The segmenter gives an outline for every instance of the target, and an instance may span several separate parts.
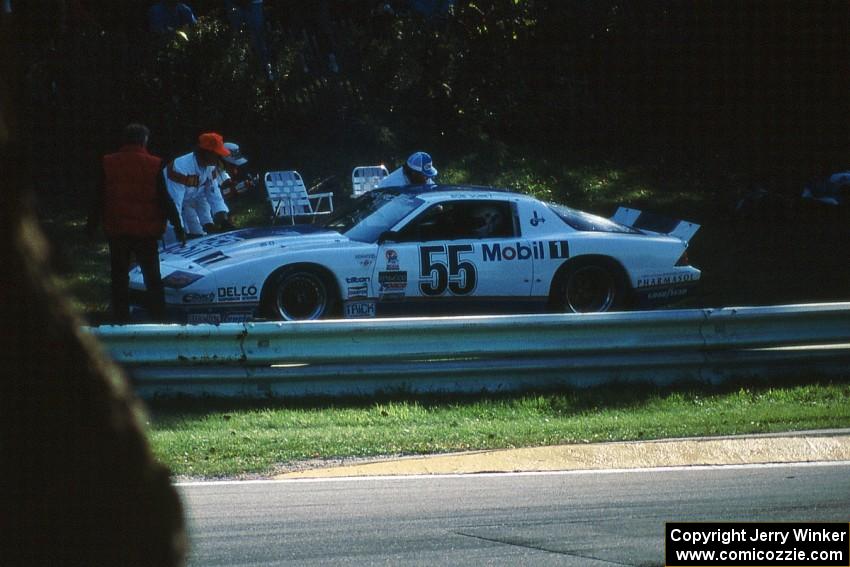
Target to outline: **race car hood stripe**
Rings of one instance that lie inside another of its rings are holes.
[[[185,266],[187,262],[202,265],[208,265],[226,260],[231,257],[261,248],[275,246],[280,247],[290,243],[295,244],[317,243],[323,241],[348,241],[345,237],[337,232],[309,225],[297,226],[252,228],[213,235],[191,241],[185,246],[171,246],[161,254],[162,262],[181,266]]]

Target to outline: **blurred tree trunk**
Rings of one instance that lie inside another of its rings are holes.
[[[0,320],[4,332],[0,352],[2,420],[2,495],[0,499],[0,531],[4,537],[0,565],[180,565],[184,561],[186,542],[181,504],[166,468],[154,460],[143,431],[141,408],[119,367],[106,358],[95,339],[81,331],[80,321],[57,285],[48,265],[48,247],[31,208],[31,168],[58,156],[26,155],[28,127],[12,109],[20,108],[22,78],[26,61],[13,57],[1,57],[0,61],[0,154],[4,163],[0,201],[2,248],[0,255]],[[16,39],[32,30],[18,29],[12,15],[0,14],[0,51],[7,54],[20,53]]]

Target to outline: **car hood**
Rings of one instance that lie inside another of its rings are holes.
[[[344,246],[352,241],[338,232],[309,225],[243,229],[191,240],[184,247],[177,244],[170,246],[159,255],[162,263],[175,268],[198,267],[212,269],[218,264],[230,263],[248,257],[256,258],[260,254],[267,254],[273,250],[286,249],[296,250],[306,248],[312,249]]]

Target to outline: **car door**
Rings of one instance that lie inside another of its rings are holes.
[[[536,200],[524,199],[517,204],[518,219],[522,230],[534,252],[533,257],[533,272],[534,280],[531,295],[544,301],[548,298],[553,278],[559,269],[570,256],[570,247],[569,236],[571,229],[546,205]]]
[[[433,204],[398,230],[392,241],[382,242],[378,252],[378,264],[374,278],[377,286],[378,312],[386,314],[444,314],[522,312],[531,293],[532,279],[532,251],[519,232],[515,204],[507,199],[468,198],[448,200]]]

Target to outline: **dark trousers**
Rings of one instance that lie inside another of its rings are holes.
[[[165,319],[165,307],[164,290],[161,278],[158,248],[158,240],[154,237],[149,238],[126,236],[117,236],[109,239],[111,270],[111,293],[113,317],[116,323],[129,321],[129,269],[132,255],[133,255],[141,268],[146,289],[146,306],[155,320],[161,321]]]

